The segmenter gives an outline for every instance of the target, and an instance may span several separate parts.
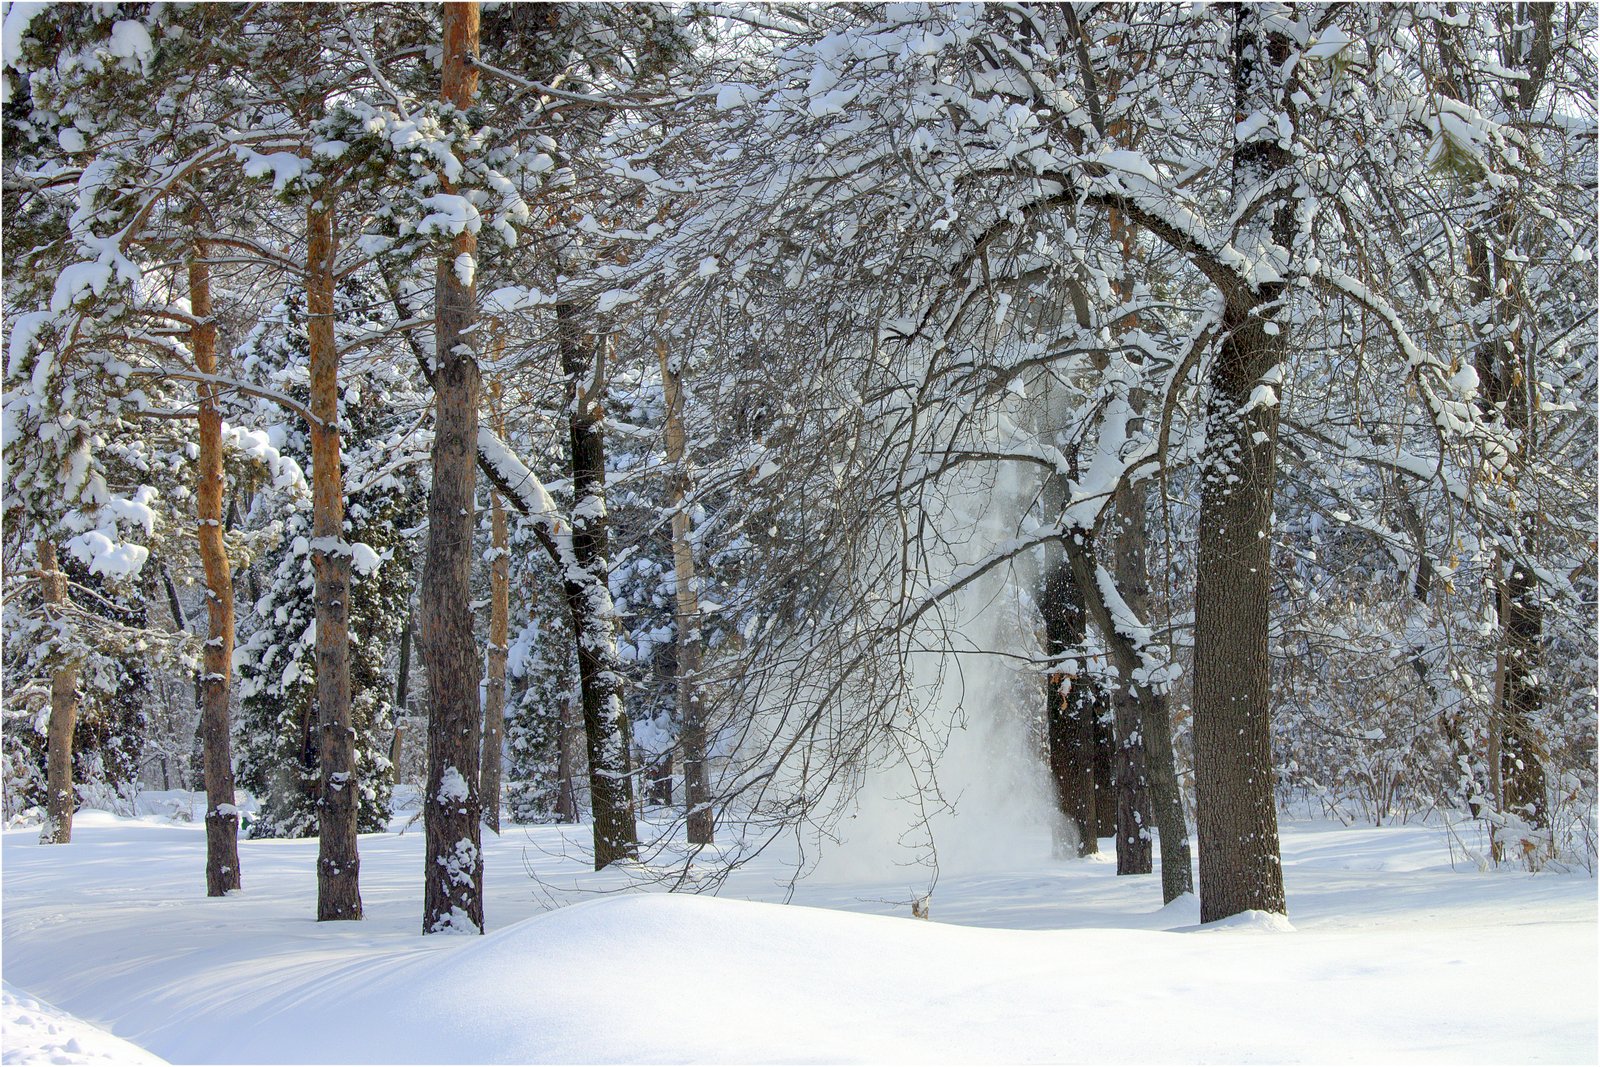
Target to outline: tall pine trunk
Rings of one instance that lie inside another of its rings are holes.
[[[572,559],[564,575],[564,590],[574,626],[582,706],[588,750],[595,870],[637,855],[637,835],[628,721],[621,702],[622,672],[616,649],[615,612],[608,590],[609,519],[606,512],[603,390],[589,384],[603,382],[604,368],[597,363],[605,357],[596,344],[582,334],[570,305],[557,305],[561,365],[566,378],[572,473]]]
[[[204,380],[198,384],[198,429],[197,540],[205,578],[208,628],[203,657],[200,727],[206,804],[205,821],[207,844],[206,882],[208,896],[221,896],[241,886],[238,852],[238,810],[235,803],[229,717],[232,660],[235,634],[235,610],[230,561],[226,549],[222,521],[225,486],[221,435],[220,384]],[[216,323],[213,318],[206,244],[197,241],[188,264],[191,311],[196,321],[190,339],[197,371],[214,377],[218,372]]]
[[[1269,653],[1272,524],[1278,423],[1277,397],[1256,393],[1260,386],[1272,391],[1287,349],[1274,305],[1284,286],[1278,281],[1249,286],[1241,281],[1224,292],[1223,337],[1211,365],[1202,458],[1194,642],[1194,736],[1202,923],[1250,910],[1286,912],[1273,785]],[[1252,112],[1289,113],[1288,41],[1266,30],[1267,11],[1243,3],[1234,8],[1235,114],[1239,124]],[[1294,224],[1289,189],[1280,183],[1290,165],[1289,152],[1275,141],[1254,140],[1235,146],[1233,179],[1236,197],[1257,196],[1262,188],[1280,182],[1240,223],[1240,228],[1287,248]]]
[[[675,623],[677,638],[677,708],[679,719],[679,742],[683,752],[688,840],[691,844],[712,844],[714,839],[714,824],[707,758],[707,736],[704,706],[698,682],[702,661],[702,638],[689,517],[686,507],[690,484],[683,417],[683,395],[679,371],[663,342],[658,348],[666,405],[666,456],[672,472],[673,515],[671,529],[675,584]]]
[[[79,673],[76,663],[69,660],[52,671],[46,747],[46,816],[40,839],[42,844],[70,843],[76,799],[72,761],[73,742],[78,710],[77,682]],[[61,570],[54,543],[41,537],[36,543],[42,598],[52,622],[60,619],[68,603],[67,575]]]
[[[427,670],[429,694],[427,754],[424,932],[482,932],[484,922],[482,892],[483,868],[478,787],[479,734],[478,661],[470,608],[480,377],[471,329],[476,323],[476,285],[464,282],[454,269],[458,256],[472,257],[477,249],[474,234],[462,231],[438,260],[436,289],[435,434],[431,453],[433,478],[428,507],[429,533],[420,600],[419,646]],[[443,7],[442,99],[465,111],[476,96],[477,70],[470,62],[478,52],[479,10],[477,2],[448,2]],[[453,184],[442,182],[443,192],[455,193]]]
[[[312,462],[312,525],[311,558],[314,574],[317,753],[321,777],[317,807],[319,836],[317,920],[354,920],[362,918],[357,829],[358,786],[351,709],[349,609],[351,553],[343,539],[344,509],[339,409],[338,356],[334,323],[334,237],[331,199],[317,199],[307,206],[308,255],[306,280],[310,394]]]

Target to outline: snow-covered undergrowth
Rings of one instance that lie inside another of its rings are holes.
[[[133,818],[82,812],[70,846],[38,846],[33,830],[7,831],[3,851],[6,1062],[84,1062],[101,1053],[92,1031],[21,998],[39,998],[174,1062],[1051,1061],[1083,1062],[1412,1060],[1466,1062],[1590,1062],[1596,1053],[1596,883],[1585,875],[1485,873],[1451,861],[1447,835],[1440,827],[1342,828],[1323,823],[1286,823],[1283,840],[1291,919],[1252,915],[1200,930],[1192,897],[1161,909],[1155,877],[1118,878],[1110,860],[1053,861],[1047,830],[1011,865],[946,873],[934,894],[931,923],[911,920],[906,902],[923,879],[889,852],[833,881],[825,864],[784,906],[788,869],[772,854],[733,875],[720,897],[597,892],[626,884],[624,875],[584,871],[584,827],[515,827],[486,841],[488,935],[421,937],[421,830],[362,837],[364,922],[314,923],[316,841],[242,841],[245,891],[220,901],[203,897],[203,828],[157,814]]]

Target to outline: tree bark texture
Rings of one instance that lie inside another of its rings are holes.
[[[1141,727],[1141,699],[1130,684],[1124,683],[1113,696],[1115,753],[1116,815],[1115,833],[1118,874],[1146,874],[1152,872],[1151,803],[1144,742]],[[1148,603],[1145,546],[1145,495],[1143,486],[1122,486],[1115,498],[1114,563],[1118,587],[1131,611],[1142,620],[1147,617]]]
[[[78,710],[77,684],[79,671],[76,663],[68,660],[52,671],[46,744],[46,815],[40,838],[42,844],[70,844],[76,800],[72,761],[73,742]],[[63,616],[69,597],[67,576],[60,568],[55,545],[42,537],[36,544],[41,592],[48,616],[55,622]]]
[[[714,839],[714,818],[707,760],[707,736],[704,706],[697,679],[702,665],[702,640],[689,516],[686,507],[690,485],[683,414],[683,396],[680,373],[664,342],[658,348],[666,405],[666,455],[671,468],[673,508],[671,531],[674,568],[677,647],[677,707],[679,719],[679,742],[683,753],[688,841],[692,844],[711,844]]]
[[[1047,731],[1050,766],[1060,812],[1070,833],[1078,838],[1073,846],[1080,857],[1098,853],[1094,768],[1095,746],[1094,721],[1099,705],[1095,686],[1081,663],[1055,670],[1048,676]],[[1052,569],[1046,580],[1042,604],[1048,655],[1055,657],[1082,646],[1088,628],[1083,596],[1067,564],[1063,563]]]
[[[463,283],[454,268],[457,257],[476,253],[475,236],[463,231],[438,261],[436,286],[435,435],[431,452],[433,479],[428,508],[429,532],[420,599],[419,646],[428,674],[429,712],[424,818],[426,826],[424,932],[482,932],[484,921],[478,761],[479,753],[478,660],[470,613],[480,377],[471,329],[476,323],[476,287]],[[478,74],[469,61],[477,55],[479,11],[475,1],[444,4],[443,99],[463,110],[472,105]],[[454,187],[445,181],[443,191],[453,193]]]
[[[351,708],[349,608],[351,553],[343,539],[344,497],[339,416],[338,356],[334,319],[334,258],[333,203],[321,198],[307,206],[308,257],[306,274],[310,396],[312,461],[312,526],[311,559],[314,577],[317,753],[320,779],[317,801],[319,843],[317,920],[359,920],[362,916],[357,828],[358,787]]]
[[[509,539],[505,507],[499,494],[491,491],[491,549],[493,557],[490,567],[491,609],[481,762],[481,794],[485,822],[497,835],[500,831],[500,804],[502,775],[502,754],[507,686],[507,660],[509,640],[509,588],[510,584]]]
[[[208,896],[221,896],[241,886],[238,852],[238,819],[231,756],[229,702],[235,627],[235,611],[231,571],[222,524],[225,486],[221,434],[220,386],[214,381],[198,384],[198,476],[197,481],[198,549],[205,575],[208,630],[202,661],[200,730],[206,799],[205,821],[207,844],[206,882]],[[217,330],[213,315],[206,245],[196,242],[188,266],[191,311],[196,321],[190,340],[197,372],[206,375],[217,375]]]
[[[622,676],[616,650],[615,611],[608,591],[608,553],[609,525],[605,505],[605,471],[603,389],[591,384],[603,381],[602,351],[581,333],[570,306],[557,307],[560,350],[567,388],[574,508],[572,518],[572,559],[564,572],[564,590],[573,621],[588,754],[596,870],[638,854],[629,724],[621,702]]]
[[[1284,287],[1275,282],[1250,287],[1242,282],[1224,294],[1223,337],[1211,363],[1201,477],[1194,661],[1194,732],[1202,923],[1250,910],[1286,912],[1272,776],[1269,646],[1271,540],[1278,422],[1276,396],[1266,403],[1255,391],[1283,360],[1286,346],[1272,306]],[[1286,39],[1266,32],[1264,11],[1243,3],[1234,9],[1235,112],[1238,123],[1259,108],[1275,114],[1291,107],[1281,77],[1289,54]],[[1234,178],[1236,196],[1251,195],[1283,175],[1290,165],[1287,150],[1272,141],[1256,140],[1235,147]],[[1270,228],[1270,240],[1287,248],[1294,223],[1286,187],[1281,186],[1241,221],[1241,230]]]

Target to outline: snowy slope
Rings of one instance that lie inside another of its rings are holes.
[[[800,883],[795,907],[740,898],[782,899],[783,872],[775,863],[739,874],[721,898],[588,892],[618,883],[559,857],[570,828],[518,828],[487,842],[490,933],[484,937],[419,937],[421,834],[363,837],[363,890],[369,918],[358,924],[313,923],[315,842],[242,842],[246,891],[222,901],[202,897],[200,828],[86,813],[70,847],[41,848],[28,831],[7,832],[3,843],[5,979],[176,1062],[360,1062],[1305,1061],[1591,1062],[1596,1054],[1595,884],[1587,875],[1526,875],[1456,870],[1438,828],[1332,829],[1320,823],[1286,827],[1285,852],[1293,925],[1247,918],[1224,929],[1198,929],[1192,898],[1161,910],[1154,878],[1117,878],[1108,861],[1052,861],[1042,834],[1034,857],[1010,869],[943,879],[934,894],[934,923],[905,919],[905,884],[887,857],[880,875]]]
[[[3,1036],[3,1054],[0,1059],[5,1064],[120,1064],[136,1067],[161,1064],[165,1062],[137,1047],[33,997],[17,992],[6,982],[0,995],[0,1032]]]

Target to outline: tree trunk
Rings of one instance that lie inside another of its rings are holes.
[[[679,718],[679,743],[683,752],[688,842],[701,845],[714,843],[714,824],[707,758],[707,737],[704,709],[698,683],[702,660],[702,640],[693,553],[690,537],[690,520],[686,507],[691,478],[687,467],[681,378],[664,342],[658,345],[666,405],[666,455],[672,470],[673,515],[671,525],[674,568],[677,647],[677,707]]]
[[[414,616],[408,605],[408,612],[399,639],[398,663],[394,704],[396,709],[396,717],[389,753],[391,785],[397,788],[401,780],[401,764],[403,755],[405,720],[408,710],[411,647]]]
[[[557,756],[557,793],[556,809],[558,820],[563,823],[575,823],[579,821],[579,809],[576,792],[576,758],[579,718],[575,702],[564,698],[558,711]]]
[[[581,335],[569,305],[556,307],[563,371],[566,376],[573,486],[572,561],[564,574],[564,588],[574,627],[588,754],[596,870],[637,855],[637,834],[630,757],[629,724],[621,702],[622,675],[616,649],[615,612],[608,590],[608,519],[605,508],[605,478],[603,388],[603,353]]]
[[[1052,672],[1048,677],[1047,731],[1050,765],[1059,807],[1069,835],[1077,837],[1075,842],[1058,842],[1059,852],[1065,843],[1080,857],[1098,853],[1094,771],[1094,720],[1098,706],[1095,686],[1081,664]],[[1042,603],[1048,655],[1055,657],[1082,645],[1086,634],[1086,618],[1083,597],[1066,562],[1053,568],[1046,582]]]
[[[481,764],[481,795],[485,822],[497,835],[500,831],[500,804],[502,773],[502,752],[507,684],[507,658],[509,638],[509,539],[505,509],[499,494],[491,491],[491,539],[493,558],[490,569],[491,611]]]
[[[1241,282],[1224,294],[1224,333],[1209,374],[1205,448],[1202,453],[1195,633],[1194,726],[1202,923],[1250,910],[1286,912],[1272,775],[1269,646],[1271,541],[1278,421],[1276,394],[1265,404],[1255,391],[1285,358],[1284,336],[1273,309],[1283,283],[1262,283],[1252,288]],[[1293,83],[1283,83],[1289,51],[1287,40],[1265,30],[1266,12],[1249,4],[1234,8],[1235,111],[1238,123],[1255,111],[1284,112]],[[1291,166],[1288,151],[1275,141],[1255,140],[1235,146],[1234,195],[1252,197]],[[1268,226],[1274,244],[1288,248],[1295,225],[1289,195],[1281,186],[1239,223],[1244,231]]]
[[[1131,685],[1123,684],[1113,696],[1115,739],[1116,824],[1115,831],[1118,874],[1146,874],[1152,871],[1151,809],[1145,747],[1140,726],[1141,702]],[[1122,486],[1115,498],[1115,521],[1114,555],[1117,585],[1130,609],[1143,620],[1148,606],[1146,564],[1144,547],[1145,529],[1144,487]]]
[[[53,670],[46,747],[46,816],[39,841],[44,844],[70,844],[76,800],[72,761],[73,742],[78,710],[77,682],[79,673],[76,663],[69,661]],[[54,621],[60,618],[68,602],[67,576],[60,568],[54,543],[42,538],[36,542],[41,592],[48,616]]]
[[[235,617],[231,567],[226,550],[222,522],[225,485],[221,436],[220,387],[215,381],[198,384],[198,477],[197,482],[198,546],[207,585],[208,633],[203,656],[200,727],[206,795],[207,895],[221,896],[242,886],[237,844],[239,822],[231,760],[229,709]],[[216,326],[213,319],[206,245],[196,242],[188,265],[191,311],[197,323],[191,332],[191,345],[198,373],[217,375]]]
[[[1105,687],[1096,679],[1094,686],[1094,704],[1090,714],[1094,735],[1093,771],[1094,777],[1094,804],[1096,833],[1098,837],[1115,837],[1117,829],[1117,815],[1118,801],[1116,776],[1117,772],[1118,746],[1115,734],[1114,710]]]
[[[1084,591],[1093,622],[1104,635],[1122,685],[1132,688],[1140,710],[1140,736],[1150,741],[1145,751],[1160,847],[1163,895],[1165,904],[1193,890],[1193,874],[1184,809],[1175,770],[1171,743],[1172,729],[1166,694],[1154,692],[1148,683],[1137,681],[1142,658],[1131,639],[1118,631],[1096,583],[1096,570],[1091,556],[1082,543],[1070,537],[1064,541],[1065,554],[1079,589]],[[1138,602],[1124,598],[1131,608]]]
[[[428,507],[429,533],[420,600],[419,646],[427,668],[429,697],[427,783],[423,800],[426,831],[424,933],[482,931],[484,925],[478,771],[479,748],[478,661],[470,610],[480,378],[471,328],[476,324],[476,286],[464,283],[454,268],[458,256],[473,257],[477,244],[471,232],[461,232],[437,264],[435,387],[435,435],[431,451],[433,478]],[[463,110],[471,105],[476,92],[479,13],[477,2],[449,2],[443,6],[443,99]],[[456,192],[452,183],[442,182],[443,192]]]
[[[339,410],[338,355],[334,326],[334,260],[333,205],[329,197],[308,204],[307,321],[311,415],[319,421],[311,426],[313,496],[311,558],[313,568],[316,627],[316,691],[320,787],[317,802],[319,840],[317,920],[356,920],[362,917],[357,829],[358,784],[351,710],[349,610],[351,553],[343,538],[344,510]]]

